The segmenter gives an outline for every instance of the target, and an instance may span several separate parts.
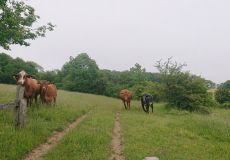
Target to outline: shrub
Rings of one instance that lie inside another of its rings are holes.
[[[207,108],[214,105],[215,103],[209,93],[208,95],[206,81],[202,78],[198,76],[190,74],[189,72],[182,72],[182,67],[183,69],[184,64],[172,63],[170,58],[168,61],[163,63],[159,60],[156,66],[160,73],[160,79],[165,88],[165,93],[166,99],[168,103],[168,106],[175,106],[179,109],[184,109],[190,111],[210,112]]]
[[[226,102],[221,105],[221,106],[226,109],[230,109],[230,102]]]
[[[225,103],[226,102],[230,102],[230,90],[228,89],[222,88],[218,88],[215,94],[215,98],[217,101],[218,102],[221,104]]]
[[[139,99],[139,95],[140,96],[145,93],[148,93],[152,95],[153,97],[154,102],[157,102],[164,101],[164,91],[163,91],[164,89],[162,85],[162,84],[155,82],[146,81],[146,82],[136,85],[134,85],[131,89],[131,90],[133,93],[133,98],[135,99]]]

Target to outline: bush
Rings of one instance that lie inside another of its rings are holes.
[[[228,89],[222,88],[218,88],[215,94],[215,97],[216,101],[220,103],[221,104],[225,103],[226,102],[230,102],[230,90]]]
[[[175,106],[179,109],[183,109],[187,110],[191,112],[194,111],[198,111],[204,113],[208,113],[210,112],[208,108],[209,107],[213,106],[215,103],[213,99],[207,91],[207,86],[206,81],[202,78],[198,76],[190,74],[189,72],[182,72],[182,68],[186,65],[171,62],[171,59],[168,59],[168,61],[163,63],[159,60],[156,66],[160,73],[160,79],[165,89],[165,93],[166,99],[168,103],[168,106]]]
[[[133,98],[135,99],[139,99],[139,95],[140,96],[145,93],[148,93],[152,95],[153,97],[154,102],[157,102],[164,101],[164,90],[163,86],[160,83],[147,81],[145,82],[144,83],[135,85],[130,89],[133,93]]]
[[[222,104],[221,103],[221,107],[226,109],[230,109],[230,102],[226,102]]]

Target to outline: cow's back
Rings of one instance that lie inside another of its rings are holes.
[[[47,88],[45,94],[45,101],[49,103],[51,103],[51,102],[56,100],[57,94],[57,89],[55,85],[54,84],[50,84],[46,86],[48,87]]]
[[[30,97],[34,97],[36,93],[37,88],[38,86],[37,87],[38,83],[37,85],[37,80],[31,78],[27,78],[25,84],[25,91],[24,95],[26,98]]]
[[[47,89],[45,95],[49,97],[56,97],[57,95],[57,89],[55,85],[53,84],[49,84],[47,87]]]

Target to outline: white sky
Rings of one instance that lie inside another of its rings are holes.
[[[80,53],[85,52],[96,61],[101,69],[122,70],[127,70],[137,63],[141,64],[147,71],[156,72],[154,65],[156,61],[161,59],[165,60],[172,56],[174,60],[183,63],[187,63],[186,70],[190,70],[194,74],[200,75],[217,83],[223,82],[230,79],[230,1],[228,0],[65,0],[29,0],[25,2],[32,5],[36,10],[36,14],[40,16],[41,18],[38,24],[43,24],[47,22],[51,22],[57,25],[54,32],[49,32],[45,38],[40,38],[32,41],[30,47],[12,46],[10,51],[6,51],[0,48],[0,52],[8,53],[13,57],[20,57],[26,60],[34,61],[42,66],[47,70],[56,69],[60,69],[64,63],[68,61],[70,56],[76,56]]]

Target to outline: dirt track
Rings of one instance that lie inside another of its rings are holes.
[[[116,115],[114,127],[113,131],[112,144],[111,143],[112,147],[112,154],[110,158],[108,159],[111,160],[125,160],[125,157],[123,156],[122,149],[122,142],[121,131],[120,116],[118,112]]]
[[[60,141],[63,137],[64,136],[72,130],[83,120],[88,116],[86,115],[82,115],[82,116],[78,118],[72,123],[67,125],[65,129],[63,131],[59,132],[55,131],[52,136],[48,138],[47,142],[44,143],[39,145],[38,147],[34,149],[26,156],[25,160],[40,160],[42,157],[44,155]]]

